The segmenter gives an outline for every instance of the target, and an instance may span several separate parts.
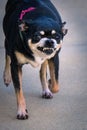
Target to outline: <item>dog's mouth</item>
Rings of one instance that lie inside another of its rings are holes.
[[[57,48],[53,48],[43,47],[37,47],[38,50],[42,52],[47,54],[48,55],[52,54],[56,49]]]

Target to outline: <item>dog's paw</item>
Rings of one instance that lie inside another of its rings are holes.
[[[22,112],[23,111],[19,111],[17,115],[17,119],[20,120],[24,120],[28,119],[29,115],[28,117],[28,113],[27,108],[26,110]]]
[[[4,83],[7,87],[11,82],[11,73],[6,71],[4,71],[3,75]]]
[[[56,82],[54,86],[53,87],[50,79],[48,81],[48,86],[51,92],[53,93],[57,93],[59,90],[59,86]]]
[[[42,98],[47,99],[52,99],[53,98],[53,94],[49,91],[43,91],[42,96]]]

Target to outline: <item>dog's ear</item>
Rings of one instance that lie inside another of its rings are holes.
[[[63,37],[64,36],[67,34],[68,30],[69,29],[62,28]]]
[[[19,27],[20,31],[26,31],[29,27],[27,23],[23,21],[19,22]]]
[[[64,28],[64,27],[66,23],[67,22],[63,22],[62,25],[62,32],[64,37],[67,33],[68,31],[69,30]]]

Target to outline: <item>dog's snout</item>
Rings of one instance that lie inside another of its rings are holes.
[[[50,39],[48,39],[47,41],[46,39],[45,46],[48,47],[52,47],[53,49],[54,45],[54,41]]]
[[[45,41],[47,42],[45,43],[52,45],[53,45],[54,41],[53,43],[53,40],[49,39]]]

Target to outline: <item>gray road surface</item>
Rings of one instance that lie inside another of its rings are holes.
[[[61,13],[63,20],[67,20],[67,24],[66,26],[69,30],[68,35],[65,37],[61,53],[60,54],[60,92],[53,96],[55,97],[51,100],[45,100],[41,98],[41,85],[39,79],[39,68],[37,69],[33,68],[29,65],[25,65],[25,67],[23,67],[23,88],[27,104],[27,108],[29,112],[30,117],[28,120],[24,121],[18,121],[16,118],[16,100],[14,91],[12,83],[7,89],[5,86],[3,82],[3,78],[4,60],[4,47],[3,49],[4,44],[3,43],[4,37],[2,29],[2,20],[4,13],[4,8],[6,1],[4,0],[0,3],[0,130],[87,130],[87,0],[52,0]]]

